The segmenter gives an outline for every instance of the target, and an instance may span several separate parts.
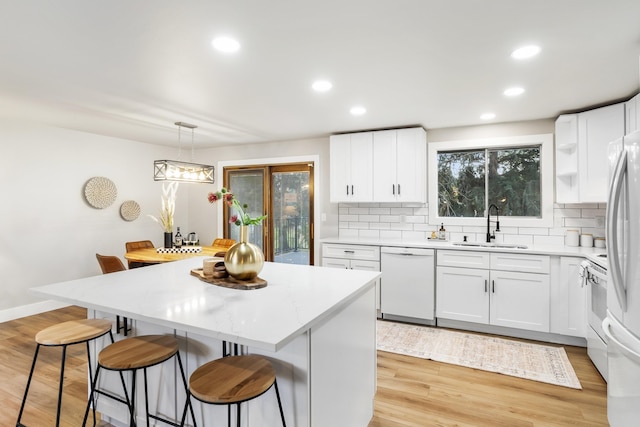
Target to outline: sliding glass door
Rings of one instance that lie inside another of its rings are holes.
[[[251,242],[261,247],[267,261],[295,264],[313,265],[313,164],[266,165],[243,167],[224,167],[224,186],[230,189],[242,203],[248,204],[248,212],[252,217],[264,214],[268,215],[262,226],[251,226],[249,238]],[[225,209],[225,236],[237,240],[239,235],[238,227],[228,223],[229,209]]]

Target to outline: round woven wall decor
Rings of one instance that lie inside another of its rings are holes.
[[[111,205],[115,200],[117,196],[117,189],[114,183],[106,177],[93,177],[86,183],[84,191],[85,193],[85,197],[88,203],[95,208],[102,209]]]
[[[120,213],[122,218],[127,221],[132,221],[137,219],[140,213],[140,207],[138,203],[132,200],[128,200],[123,202],[120,208]]]

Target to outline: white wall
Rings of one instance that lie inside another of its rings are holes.
[[[0,321],[39,311],[43,307],[40,299],[28,292],[31,287],[93,275],[101,274],[95,253],[117,255],[124,261],[125,241],[151,239],[157,247],[163,243],[163,230],[146,215],[156,215],[160,208],[161,183],[153,181],[153,160],[177,156],[175,149],[34,124],[0,120],[0,140],[1,144],[0,171],[1,194],[0,213],[3,227],[0,236]],[[112,180],[118,188],[117,200],[109,208],[96,209],[86,203],[83,192],[85,183],[93,176],[103,176]],[[189,185],[183,185],[178,189],[176,216],[176,224],[188,227],[187,193]],[[120,205],[127,200],[134,200],[141,205],[141,215],[136,221],[126,222],[119,216]]]

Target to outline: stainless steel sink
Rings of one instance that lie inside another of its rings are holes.
[[[483,242],[479,243],[477,242],[454,242],[453,245],[455,246],[478,247],[492,247],[496,248],[515,249],[526,249],[529,247],[526,245],[519,244],[497,243],[487,243]]]

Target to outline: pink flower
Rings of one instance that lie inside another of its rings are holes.
[[[208,201],[211,203],[215,203],[218,199],[219,201],[219,197],[217,193],[209,193],[208,196]]]
[[[238,215],[232,215],[229,219],[229,223],[231,224],[235,224],[238,220]]]

